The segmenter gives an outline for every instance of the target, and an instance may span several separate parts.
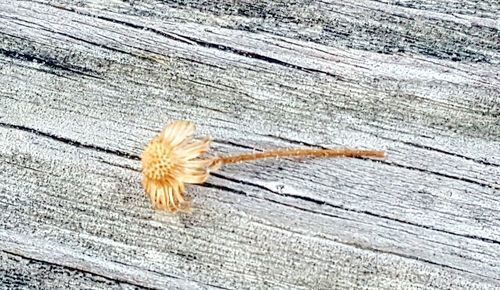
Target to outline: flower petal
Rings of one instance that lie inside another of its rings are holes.
[[[208,159],[193,159],[195,160],[191,160],[185,161],[185,162],[183,167],[189,169],[195,169],[200,168],[205,169],[209,167],[213,162],[212,160]]]
[[[166,209],[167,204],[166,197],[166,188],[163,187],[159,187],[156,192],[156,207],[160,209]]]
[[[173,182],[172,184],[174,199],[177,200],[179,206],[179,210],[187,212],[188,211],[190,211],[190,202],[186,199],[184,195],[185,189],[185,185],[182,181],[176,180],[174,184]]]
[[[178,206],[175,199],[174,198],[173,188],[169,187],[168,197],[170,202],[170,206],[174,209],[171,209],[171,211],[176,211],[178,210]]]
[[[185,120],[178,120],[173,122],[172,122],[163,129],[160,136],[167,142],[169,142],[172,147],[174,147],[191,138],[195,131],[195,125],[193,122]]]
[[[203,168],[185,168],[184,167],[183,174],[179,176],[183,176],[198,175],[203,175],[208,173],[207,169]]]
[[[209,176],[208,172],[203,172],[205,173],[193,174],[186,174],[181,176],[180,178],[183,182],[187,183],[198,184],[204,183],[208,178]]]
[[[179,158],[185,160],[189,160],[195,158],[204,153],[208,151],[211,141],[208,137],[207,137],[202,140],[191,143],[184,146],[180,147],[175,151],[178,159]]]

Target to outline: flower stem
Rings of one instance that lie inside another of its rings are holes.
[[[215,158],[213,164],[230,164],[267,158],[300,157],[376,157],[381,158],[385,157],[385,152],[378,150],[368,150],[346,149],[280,149],[278,150],[274,150],[262,152],[239,154],[237,155],[223,156]]]

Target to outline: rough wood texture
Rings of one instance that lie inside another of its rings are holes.
[[[498,1],[241,1],[0,1],[0,288],[73,288],[264,289],[500,289],[500,56],[499,29],[500,5]],[[197,121],[200,135],[210,134],[214,138],[213,153],[222,154],[295,146],[350,147],[387,150],[388,158],[381,161],[362,159],[269,160],[225,167],[202,185],[187,188],[196,205],[193,213],[172,215],[154,211],[140,185],[139,156],[147,141],[170,120],[182,118]]]

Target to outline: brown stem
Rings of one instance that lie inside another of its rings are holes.
[[[225,156],[217,157],[212,164],[219,164],[217,165],[236,163],[246,161],[251,161],[259,159],[268,158],[293,157],[376,157],[383,158],[385,155],[384,151],[376,150],[340,149],[281,149],[263,152],[241,154],[237,155]]]

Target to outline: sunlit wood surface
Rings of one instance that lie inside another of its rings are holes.
[[[96,1],[22,1],[0,0],[0,288],[85,289],[442,289],[500,289],[500,5],[498,1],[357,1]],[[265,160],[223,167],[204,184],[189,186],[187,193],[194,203],[192,214],[170,214],[154,210],[141,185],[139,156],[147,142],[171,120],[188,119],[197,123],[198,136],[210,135],[214,139],[210,155],[299,147],[342,147],[386,150],[387,158],[380,160],[354,158]]]

